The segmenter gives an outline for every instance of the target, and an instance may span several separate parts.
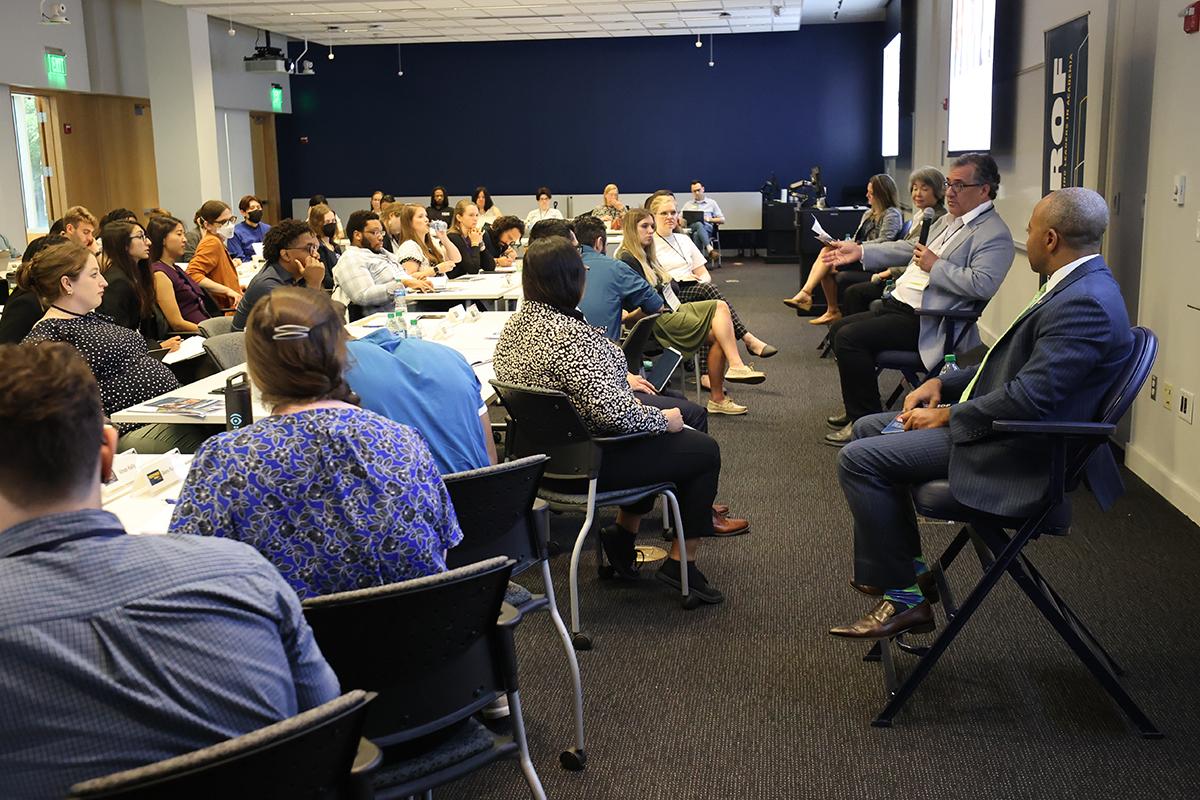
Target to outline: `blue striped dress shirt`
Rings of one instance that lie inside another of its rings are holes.
[[[303,617],[294,591],[253,548],[235,541],[203,537],[126,535],[116,516],[94,509],[46,516],[16,525],[0,533],[0,794],[6,798],[61,797],[73,783],[192,751],[259,728],[337,697],[338,680],[324,660]]]

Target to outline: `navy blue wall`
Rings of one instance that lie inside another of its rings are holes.
[[[773,173],[784,183],[807,176],[810,165],[821,164],[826,183],[836,191],[846,184],[859,184],[881,169],[879,119],[883,23],[806,26],[797,32],[716,36],[715,68],[708,68],[708,37],[700,50],[686,37],[626,38],[414,45],[404,47],[404,77],[397,77],[395,46],[338,47],[334,62],[317,46],[316,76],[291,78],[293,113],[276,118],[282,197],[367,195],[377,186],[395,194],[427,194],[434,184],[446,184],[452,197],[463,197],[482,182],[495,194],[531,194],[540,183],[559,193],[599,193],[608,181],[639,190],[661,187],[684,189],[693,177],[701,177],[711,191],[754,191]]]

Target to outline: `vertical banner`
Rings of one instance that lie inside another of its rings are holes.
[[[1087,94],[1088,50],[1088,19],[1086,15],[1045,31],[1045,94],[1042,195],[1060,188],[1083,185]]]

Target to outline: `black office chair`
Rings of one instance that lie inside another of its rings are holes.
[[[947,625],[927,648],[906,647],[921,658],[902,683],[897,681],[890,641],[882,640],[867,654],[867,660],[882,660],[889,699],[872,725],[887,728],[1006,571],[1145,738],[1162,738],[1161,733],[1120,684],[1122,669],[1032,563],[1025,550],[1031,541],[1045,534],[1063,534],[1068,529],[1070,506],[1067,494],[1078,487],[1089,459],[1106,444],[1148,377],[1157,353],[1157,341],[1150,329],[1134,327],[1134,348],[1124,369],[1105,397],[1094,422],[995,421],[993,431],[1015,437],[1036,435],[1051,440],[1050,487],[1040,507],[1026,519],[1002,518],[969,509],[955,500],[946,478],[911,488],[916,511],[929,518],[965,524],[931,569],[935,569]],[[984,573],[961,606],[956,606],[944,575],[967,542],[974,543]]]
[[[876,354],[875,367],[877,376],[890,369],[900,371],[902,378],[883,407],[891,409],[904,392],[906,381],[910,389],[914,389],[926,380],[939,374],[945,362],[940,363],[931,369],[926,367],[919,352],[913,351],[888,350]],[[937,310],[915,309],[917,317],[930,317],[946,321],[946,332],[943,345],[943,357],[955,354],[966,333],[976,324],[987,304],[983,300],[972,309],[952,310]]]
[[[583,513],[584,517],[572,550],[569,578],[572,642],[577,650],[591,650],[592,639],[580,630],[578,574],[582,548],[599,507],[625,506],[651,496],[661,496],[670,507],[682,563],[686,561],[686,544],[674,484],[669,482],[598,493],[597,486],[604,446],[654,435],[647,432],[608,437],[593,437],[565,394],[561,392],[515,385],[491,380],[512,422],[506,437],[506,452],[510,458],[542,453],[550,457],[538,494],[554,512]],[[681,592],[684,608],[693,609],[699,605],[698,599],[691,597],[685,570],[681,570]],[[612,577],[612,566],[604,564],[604,554],[597,537],[597,566],[601,578]]]
[[[537,488],[548,457],[535,455],[484,468],[446,475],[444,481],[450,495],[463,536],[462,542],[447,553],[447,566],[452,568],[503,555],[515,560],[511,573],[515,576],[540,565],[545,594],[535,594],[519,584],[510,582],[504,599],[521,616],[539,610],[547,610],[565,649],[574,692],[576,747],[560,752],[560,765],[572,771],[582,770],[586,763],[583,715],[583,698],[580,672],[572,642],[558,610],[548,560],[548,508],[545,502],[536,499]]]
[[[70,789],[71,800],[97,800],[101,798],[199,800],[218,797],[251,797],[266,800],[317,800],[352,796],[351,777],[367,707],[375,695],[354,689],[325,704],[259,730],[187,754],[77,784]],[[368,746],[367,752],[378,753]]]
[[[513,631],[521,616],[503,601],[514,561],[502,556],[446,572],[404,582],[307,599],[302,606],[321,650],[343,686],[372,690],[379,693],[366,717],[364,734],[383,751],[383,762],[371,777],[375,799],[408,798],[469,774],[500,758],[517,758],[534,798],[546,798],[529,756],[517,682],[517,667]],[[493,734],[472,716],[507,692],[513,737]]]
[[[646,315],[637,321],[621,343],[621,348],[627,360],[627,368],[630,373],[636,375],[642,374],[643,366],[643,357],[653,334],[654,325],[660,314]]]

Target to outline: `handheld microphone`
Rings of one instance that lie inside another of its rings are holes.
[[[922,211],[922,217],[921,228],[919,236],[919,242],[922,246],[926,245],[928,238],[929,230],[933,222],[935,214],[932,208],[926,208]]]

